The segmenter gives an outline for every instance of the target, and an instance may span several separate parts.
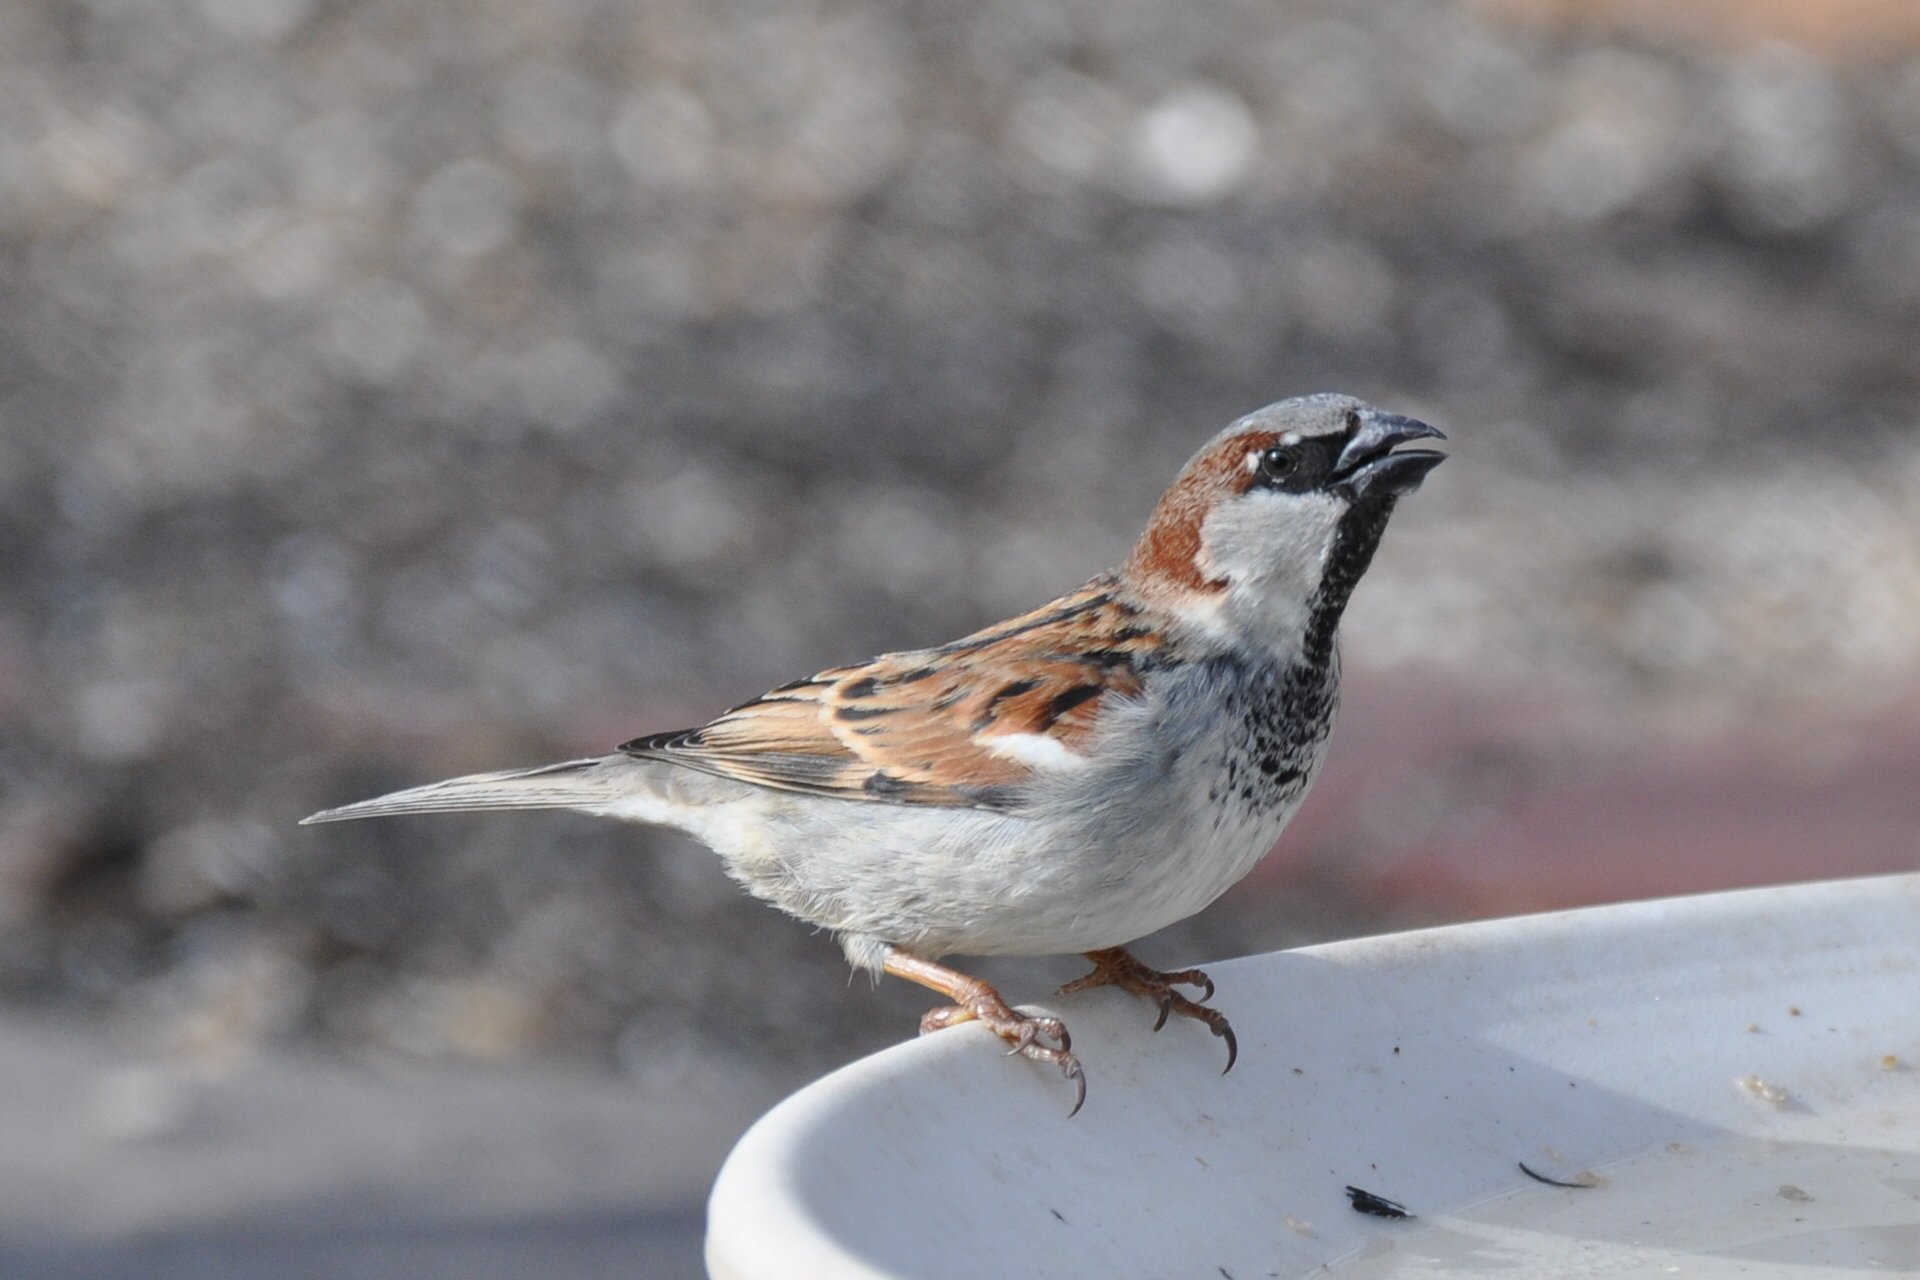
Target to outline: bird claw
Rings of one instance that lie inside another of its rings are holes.
[[[1173,1013],[1205,1023],[1214,1036],[1225,1040],[1229,1055],[1223,1074],[1231,1070],[1238,1057],[1237,1038],[1224,1015],[1202,1002],[1211,999],[1216,987],[1206,973],[1197,969],[1163,972],[1150,969],[1121,947],[1088,954],[1095,964],[1094,971],[1061,987],[1062,995],[1102,986],[1117,986],[1133,994],[1154,1000],[1160,1012],[1152,1030],[1161,1031]],[[1186,985],[1200,990],[1200,1000],[1193,1000],[1171,989],[1176,985]]]
[[[1076,1086],[1076,1099],[1067,1116],[1069,1120],[1078,1113],[1086,1100],[1086,1082],[1084,1072],[1076,1058],[1069,1054],[1061,1065],[1064,1076]]]
[[[1205,1019],[1213,1035],[1224,1040],[1228,1050],[1228,1061],[1220,1074],[1224,1075],[1231,1071],[1237,1059],[1238,1052],[1237,1039],[1229,1022],[1215,1010],[1209,1009],[1205,1011],[1213,1016]]]
[[[1076,1098],[1068,1117],[1078,1113],[1086,1098],[1085,1074],[1077,1057],[1071,1051],[1071,1037],[1064,1023],[1055,1016],[1025,1013],[1006,1004],[1001,997],[983,984],[979,991],[967,993],[966,1003],[938,1007],[922,1015],[921,1035],[969,1021],[980,1021],[1009,1044],[1006,1056],[1020,1056],[1057,1067],[1076,1090]]]
[[[1063,1024],[1056,1018],[1019,1015],[1023,1018],[1015,1035],[1010,1041],[1012,1046],[1004,1056],[1015,1056],[1025,1053],[1029,1047],[1039,1044],[1039,1037],[1043,1033],[1055,1042],[1055,1046],[1039,1045],[1043,1048],[1057,1047],[1061,1051],[1069,1050],[1071,1041]]]

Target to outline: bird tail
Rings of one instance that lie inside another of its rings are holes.
[[[641,771],[631,757],[616,755],[567,761],[533,768],[470,775],[406,789],[379,797],[319,812],[302,819],[301,825],[410,814],[501,810],[577,809],[601,813],[634,795]]]

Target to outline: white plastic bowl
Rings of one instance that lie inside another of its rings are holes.
[[[1631,904],[1371,938],[1208,965],[1242,1044],[1238,1067],[1221,1077],[1222,1045],[1194,1023],[1149,1033],[1155,1010],[1111,989],[1044,1005],[1067,1019],[1090,1082],[1085,1110],[1069,1120],[1070,1091],[1055,1071],[998,1057],[991,1033],[967,1026],[904,1044],[843,1069],[783,1102],[743,1137],[720,1174],[710,1204],[707,1262],[715,1280],[1056,1277],[1239,1280],[1337,1273],[1360,1276],[1829,1276],[1920,1272],[1920,876],[1896,876]],[[1416,1217],[1393,1221],[1356,1212],[1343,1188],[1352,1185],[1401,1203]],[[1529,1179],[1520,1164],[1550,1178],[1593,1185],[1561,1190]]]

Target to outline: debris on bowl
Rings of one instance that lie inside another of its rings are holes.
[[[1604,1181],[1590,1171],[1582,1170],[1570,1180],[1562,1180],[1542,1174],[1529,1167],[1525,1162],[1517,1162],[1520,1171],[1534,1181],[1550,1186],[1568,1189],[1593,1189],[1604,1185]]]
[[[1360,1213],[1392,1219],[1407,1219],[1415,1217],[1400,1204],[1354,1186],[1349,1185],[1345,1189],[1353,1209]]]

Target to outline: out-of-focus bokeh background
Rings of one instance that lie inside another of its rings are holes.
[[[911,1031],[925,993],[851,983],[832,943],[742,897],[694,846],[564,815],[431,819],[298,830],[309,810],[449,774],[600,751],[832,663],[950,637],[1067,588],[1122,555],[1154,496],[1195,444],[1242,411],[1294,392],[1341,388],[1445,426],[1457,456],[1402,512],[1349,617],[1349,706],[1325,780],[1277,856],[1211,912],[1143,949],[1170,963],[1484,914],[1920,865],[1920,11],[1908,0],[1490,0],[1486,3],[787,0],[19,0],[0,7],[0,997],[5,1260],[87,1275],[366,1274],[692,1274],[700,1193],[729,1137],[777,1095]],[[1024,999],[1077,971],[1045,961],[982,968]]]

